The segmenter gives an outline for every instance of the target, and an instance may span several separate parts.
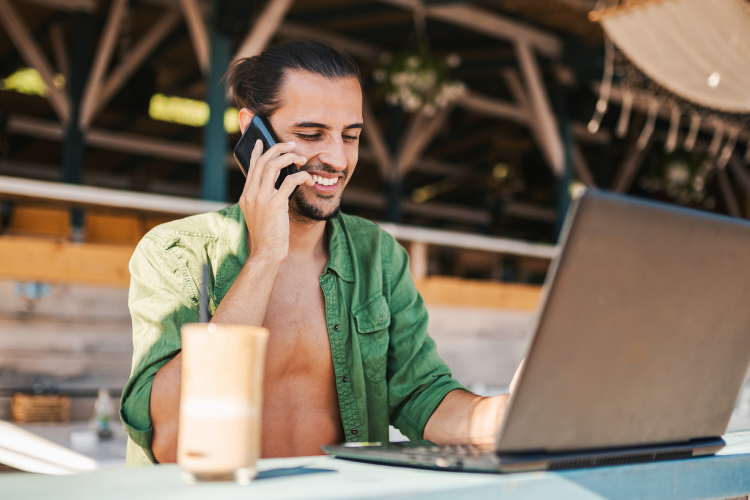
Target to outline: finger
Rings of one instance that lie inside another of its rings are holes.
[[[257,159],[251,181],[251,188],[252,192],[256,193],[259,191],[263,176],[267,168],[269,161],[276,158],[285,153],[291,152],[295,147],[295,143],[291,142],[289,143],[279,143],[271,147]]]
[[[292,153],[287,153],[269,161],[266,166],[264,176],[261,187],[261,189],[271,192],[275,189],[275,184],[281,169],[293,164],[301,166],[307,163],[307,159],[305,157]]]
[[[252,173],[259,157],[261,156],[262,152],[262,141],[259,139],[257,139],[252,151],[250,161],[247,170],[246,181],[243,190],[243,194],[248,191],[248,188],[251,182]]]
[[[293,174],[286,177],[279,189],[274,196],[274,197],[278,196],[287,199],[289,198],[296,187],[303,184],[310,186],[314,186],[314,181],[308,172],[299,172],[294,174]]]

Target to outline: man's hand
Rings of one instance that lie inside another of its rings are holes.
[[[248,228],[251,257],[280,264],[286,258],[289,248],[289,230],[288,199],[295,188],[301,184],[314,185],[312,177],[306,172],[299,172],[286,177],[278,190],[274,187],[281,169],[293,164],[301,166],[307,162],[306,158],[293,153],[295,143],[280,143],[275,145],[262,155],[262,142],[258,139],[252,153],[247,178],[239,204],[242,211]]]
[[[454,390],[445,397],[428,421],[423,434],[423,438],[437,444],[464,444],[487,445],[493,443],[498,429],[502,421],[509,396],[508,394],[494,397],[482,397],[463,390]]]
[[[431,441],[437,444],[464,444],[487,445],[494,443],[497,432],[502,423],[510,396],[515,390],[525,363],[525,358],[520,364],[512,380],[510,387],[510,393],[494,397],[483,397],[461,390],[454,390],[445,397],[428,421],[423,434],[424,439]]]

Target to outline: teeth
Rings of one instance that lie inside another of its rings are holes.
[[[334,185],[338,183],[338,177],[331,178],[327,178],[317,175],[313,175],[312,177],[315,183],[325,186],[329,186]]]

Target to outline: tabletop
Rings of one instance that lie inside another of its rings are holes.
[[[367,499],[393,497],[408,499],[486,499],[498,497],[517,499],[553,498],[557,500],[574,499],[625,499],[644,498],[681,500],[738,497],[750,494],[750,431],[725,434],[727,446],[715,456],[665,462],[550,472],[530,472],[503,475],[437,471],[359,463],[324,456],[261,460],[258,464],[259,476],[247,487],[227,482],[201,483],[191,486],[182,481],[178,466],[172,465],[132,469],[118,467],[70,476],[44,476],[33,474],[0,474],[0,498],[17,500],[51,498],[58,500],[119,499],[160,500],[298,499]]]

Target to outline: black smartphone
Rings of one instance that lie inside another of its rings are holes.
[[[255,115],[239,140],[234,150],[234,158],[246,178],[249,167],[252,152],[258,138],[263,142],[263,154],[274,145],[280,142],[274,133],[270,124],[266,118],[258,115]],[[278,179],[275,184],[276,190],[280,187],[286,177],[299,171],[295,163],[281,169]],[[293,194],[299,186],[297,186],[292,193]]]

